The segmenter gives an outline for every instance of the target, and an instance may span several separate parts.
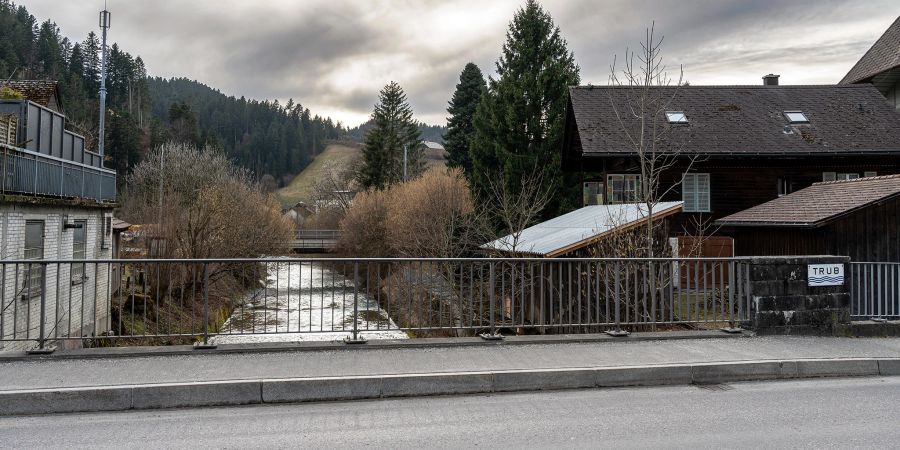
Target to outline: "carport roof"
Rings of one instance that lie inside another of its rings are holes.
[[[615,205],[597,205],[587,206],[523,230],[514,248],[514,237],[509,235],[483,245],[481,248],[517,254],[533,255],[547,257],[556,257],[579,249],[598,241],[618,229],[628,229],[639,225],[647,220],[647,208],[645,204],[617,204]],[[654,218],[660,218],[682,211],[683,201],[661,202],[654,207]]]

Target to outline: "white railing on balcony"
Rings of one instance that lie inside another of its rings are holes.
[[[0,144],[0,190],[4,194],[20,194],[52,197],[90,199],[100,202],[113,202],[116,198],[116,171],[94,167],[7,145]]]

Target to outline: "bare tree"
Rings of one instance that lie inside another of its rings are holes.
[[[348,210],[354,196],[359,189],[359,185],[357,181],[361,161],[358,157],[348,162],[327,161],[324,166],[320,176],[315,181],[312,187],[312,199],[317,207],[338,209],[342,214]]]
[[[640,51],[626,50],[624,68],[618,73],[615,59],[610,68],[610,85],[620,89],[610,89],[610,102],[619,125],[636,157],[641,174],[639,193],[639,201],[646,209],[647,224],[644,228],[644,253],[648,258],[657,255],[654,250],[655,206],[681,183],[681,179],[660,189],[662,175],[680,164],[685,164],[688,172],[697,157],[684,154],[680,145],[671,136],[673,129],[666,115],[678,95],[683,84],[683,68],[679,65],[677,78],[670,77],[660,51],[664,37],[655,37],[655,22],[646,32],[645,39],[641,42]]]
[[[489,193],[490,203],[486,208],[489,213],[491,221],[500,225],[500,238],[494,241],[493,250],[505,253],[514,253],[530,250],[520,248],[521,239],[523,231],[537,221],[542,211],[552,198],[554,192],[544,181],[543,172],[535,167],[531,172],[522,177],[520,186],[515,191],[502,181],[502,177],[495,177],[489,184]]]
[[[270,174],[264,174],[261,178],[259,183],[261,191],[268,194],[274,193],[278,188],[277,182],[274,177]]]
[[[154,234],[166,241],[166,257],[204,258],[217,257],[257,257],[262,255],[278,253],[290,238],[292,228],[281,216],[279,206],[272,197],[264,194],[247,171],[236,167],[221,153],[212,149],[198,150],[192,146],[177,144],[164,144],[164,148],[149,153],[127,178],[123,196],[122,215],[133,223],[154,224]]]

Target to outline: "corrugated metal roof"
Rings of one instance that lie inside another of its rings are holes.
[[[520,235],[513,251],[513,236],[509,235],[483,245],[482,248],[552,257],[562,253],[566,253],[580,248],[579,244],[586,245],[616,228],[632,226],[646,219],[647,209],[645,204],[618,204],[616,205],[597,205],[587,206],[525,229]],[[683,202],[677,202],[660,202],[654,208],[654,217],[680,212]]]
[[[422,144],[426,147],[430,149],[439,150],[443,150],[446,148],[441,144],[436,142],[430,141],[423,141]]]

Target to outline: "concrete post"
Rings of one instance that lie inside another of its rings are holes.
[[[787,334],[834,335],[840,324],[850,323],[850,286],[849,257],[823,256],[811,256],[807,257],[767,257],[751,258],[749,261],[750,327],[759,334]],[[841,264],[844,268],[844,284],[835,286],[809,286],[808,269],[809,264]]]

